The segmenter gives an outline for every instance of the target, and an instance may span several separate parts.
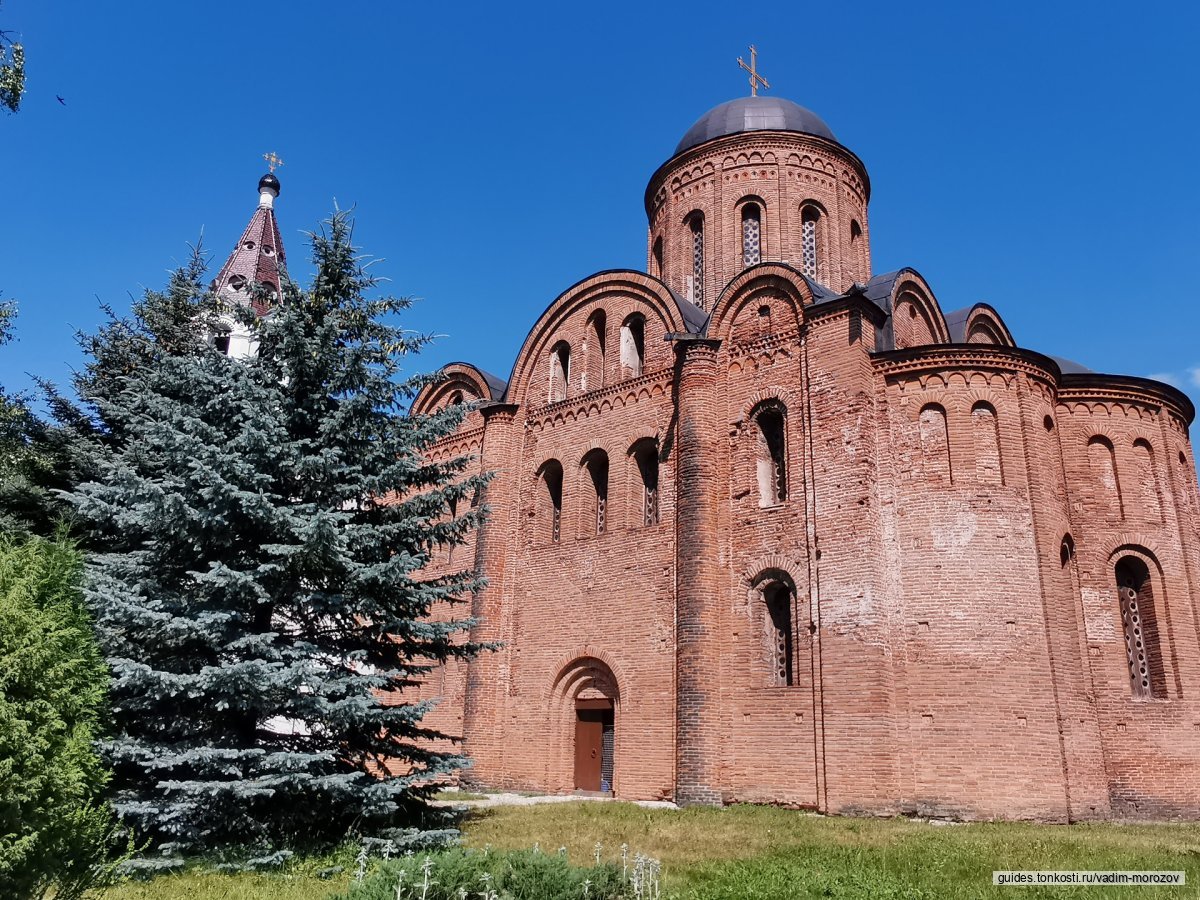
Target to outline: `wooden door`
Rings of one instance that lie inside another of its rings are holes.
[[[603,753],[604,711],[599,709],[577,709],[577,715],[575,733],[575,789],[598,792],[601,788]]]

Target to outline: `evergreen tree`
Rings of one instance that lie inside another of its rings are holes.
[[[47,536],[53,535],[57,520],[66,512],[62,504],[49,490],[66,486],[64,458],[55,439],[57,433],[34,413],[26,396],[7,392],[0,386],[0,531],[27,531]],[[12,339],[12,327],[16,314],[15,303],[0,301],[0,348]]]
[[[219,301],[203,289],[199,258],[174,276],[166,292],[146,294],[131,320],[114,320],[88,344],[93,360],[75,387],[93,415],[83,467],[97,475],[70,495],[96,543],[87,591],[113,678],[116,737],[104,747],[115,768],[117,813],[157,842],[165,857],[233,848],[261,863],[297,847],[327,846],[354,831],[403,838],[403,827],[429,821],[423,801],[437,777],[464,763],[458,755],[430,750],[429,739],[441,737],[420,724],[429,707],[399,695],[441,661],[478,652],[463,636],[470,620],[428,621],[434,604],[466,601],[480,584],[470,571],[434,579],[421,572],[434,546],[459,542],[480,521],[481,507],[454,518],[450,503],[473,494],[485,480],[464,475],[466,459],[430,464],[424,451],[461,422],[462,408],[422,417],[406,415],[406,406],[427,378],[401,375],[401,363],[425,343],[394,323],[408,299],[367,296],[376,285],[352,247],[350,221],[340,211],[312,241],[316,275],[308,291],[284,283],[282,301],[256,325],[257,355],[239,362],[216,351],[209,340]]]
[[[107,880],[112,870],[107,857],[115,836],[111,810],[100,801],[107,776],[93,746],[103,720],[108,674],[93,637],[80,589],[82,559],[61,536],[54,541],[0,534],[0,895],[11,900],[35,900],[51,893],[59,900],[68,900]]]

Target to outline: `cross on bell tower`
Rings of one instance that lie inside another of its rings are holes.
[[[741,68],[750,73],[749,81],[751,88],[753,97],[757,97],[757,90],[759,85],[765,88],[770,88],[769,82],[756,71],[756,59],[757,53],[755,45],[750,45],[751,61],[748,66],[740,56],[737,61]]]

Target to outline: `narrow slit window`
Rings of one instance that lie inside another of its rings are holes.
[[[756,265],[761,262],[761,210],[757,203],[746,203],[742,210],[742,228],[743,262],[746,267]]]
[[[641,315],[635,314],[625,320],[621,330],[621,363],[623,371],[626,377],[638,377],[643,373],[645,357],[645,320]]]
[[[788,493],[785,429],[785,418],[782,409],[775,407],[768,407],[761,410],[755,418],[758,434],[757,458],[756,463],[760,502],[760,506],[766,507],[778,505],[786,501]]]
[[[697,306],[703,308],[705,304],[704,297],[704,223],[702,214],[695,214],[690,221],[690,228],[692,236],[693,258],[693,265],[691,277],[691,287],[689,300]]]
[[[660,520],[659,503],[659,464],[657,447],[652,444],[648,444],[637,451],[635,457],[642,483],[642,501],[643,525],[648,527],[658,525]]]
[[[563,470],[561,464],[553,460],[546,464],[543,470],[543,479],[545,487],[545,502],[549,527],[549,538],[552,543],[559,543],[561,539],[562,505],[563,501]]]
[[[1165,698],[1165,678],[1160,645],[1157,611],[1149,568],[1141,559],[1132,556],[1123,558],[1116,566],[1115,571],[1132,693],[1137,698]]]
[[[554,402],[567,399],[570,376],[570,346],[564,342],[560,342],[551,350],[550,369],[550,380],[549,401]]]
[[[794,685],[792,622],[792,591],[783,583],[772,583],[762,593],[765,609],[765,627],[766,654],[769,676],[769,684],[773,686],[790,686]]]
[[[609,460],[607,455],[602,451],[595,451],[587,457],[586,468],[594,491],[593,498],[592,516],[594,527],[594,533],[598,535],[606,533],[608,525]]]
[[[802,273],[815,280],[818,278],[819,257],[822,249],[819,245],[819,236],[820,212],[815,206],[807,205],[803,208],[801,216],[802,260]]]
[[[603,310],[599,310],[589,319],[588,328],[588,343],[586,369],[584,374],[585,382],[582,386],[583,391],[594,390],[603,386],[605,382],[606,360],[606,315]]]

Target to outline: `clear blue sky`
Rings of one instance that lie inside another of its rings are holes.
[[[293,277],[308,282],[305,238],[337,203],[357,209],[357,240],[398,293],[423,297],[407,324],[446,335],[419,361],[424,368],[463,358],[506,378],[528,328],[557,294],[595,270],[645,266],[644,184],[692,122],[710,107],[747,92],[736,58],[753,42],[772,91],[815,110],[866,164],[874,186],[870,220],[875,271],[911,265],[927,277],[946,311],[982,300],[996,305],[1023,347],[1073,358],[1096,370],[1170,378],[1200,399],[1200,346],[1195,339],[1200,238],[1198,8],[1190,3],[632,3],[490,3],[290,2],[270,4],[3,0],[0,27],[17,32],[28,52],[28,91],[20,114],[0,118],[0,292],[21,302],[17,344],[0,350],[0,384],[20,390],[31,372],[63,382],[80,360],[71,332],[100,323],[99,299],[123,312],[143,286],[159,286],[201,232],[218,268],[255,206],[263,153],[274,149],[285,161],[278,211]]]

